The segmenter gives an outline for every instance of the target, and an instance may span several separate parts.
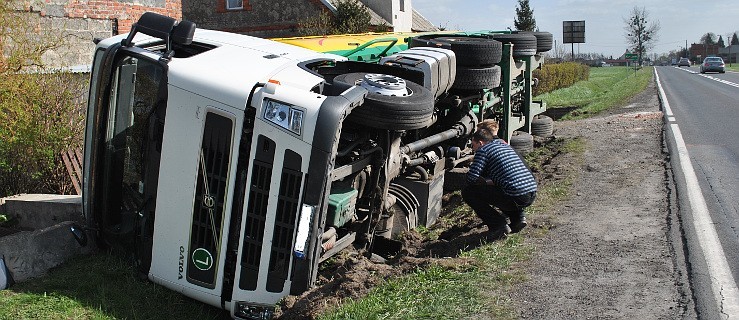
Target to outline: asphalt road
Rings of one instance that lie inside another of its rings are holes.
[[[666,116],[666,140],[670,152],[677,192],[677,201],[685,237],[685,249],[690,268],[689,273],[699,319],[739,319],[739,291],[736,280],[739,280],[739,124],[739,73],[729,72],[722,74],[699,74],[699,67],[656,67],[657,73],[662,90]]]

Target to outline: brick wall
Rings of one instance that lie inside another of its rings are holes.
[[[243,0],[243,8],[235,10],[226,10],[226,0],[182,0],[182,11],[183,19],[195,22],[199,28],[218,30],[247,34],[255,36],[268,38],[273,37],[279,37],[298,36],[297,29],[300,22],[310,17],[314,17],[327,9],[320,0]]]
[[[182,9],[181,0],[19,0],[15,4],[15,9],[26,13],[38,27],[41,32],[53,31],[63,37],[66,45],[56,50],[51,50],[44,54],[43,59],[46,64],[53,67],[66,67],[78,65],[86,65],[91,63],[94,49],[93,38],[106,38],[116,34],[121,34],[129,32],[132,24],[136,22],[142,14],[148,11],[154,12],[172,17],[178,20],[182,20]]]

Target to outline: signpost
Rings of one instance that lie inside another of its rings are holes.
[[[563,43],[572,43],[572,57],[574,62],[574,43],[585,43],[585,20],[581,21],[563,21]]]
[[[638,55],[634,53],[626,53],[625,56],[626,59],[632,61],[632,62],[636,62],[638,59]],[[636,74],[638,63],[634,63],[634,67],[635,73]]]

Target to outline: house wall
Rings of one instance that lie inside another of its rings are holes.
[[[697,44],[693,43],[695,44],[691,44],[690,51],[690,57],[696,57],[700,56],[702,59],[708,56],[713,56],[718,55],[719,49],[718,45],[711,45]]]
[[[318,16],[321,12],[329,9],[319,0],[243,0],[243,8],[235,10],[226,10],[226,0],[182,0],[182,11],[183,19],[195,22],[201,28],[219,30],[252,35],[264,38],[298,36],[298,25],[306,19]]]
[[[43,62],[52,67],[66,67],[90,64],[95,46],[92,41],[95,38],[105,38],[115,35],[129,32],[132,24],[136,22],[143,13],[149,11],[169,16],[179,20],[183,17],[180,0],[99,0],[92,1],[82,0],[34,0],[32,1],[18,1],[15,9],[28,16],[29,21],[37,26],[36,32],[48,38],[62,38],[65,45],[57,49],[47,51],[43,56]]]
[[[390,22],[393,27],[393,31],[398,32],[410,32],[412,28],[413,16],[412,4],[411,0],[361,0],[365,5],[374,11],[384,19]]]
[[[724,58],[725,62],[728,63],[735,63],[739,61],[738,56],[739,58],[739,45],[733,45],[723,48],[719,49],[719,55]]]

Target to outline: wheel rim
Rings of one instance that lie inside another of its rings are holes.
[[[388,96],[408,96],[413,94],[406,86],[406,82],[404,79],[394,76],[382,74],[366,74],[364,78],[361,82],[360,86],[366,89],[371,93],[373,93]]]

